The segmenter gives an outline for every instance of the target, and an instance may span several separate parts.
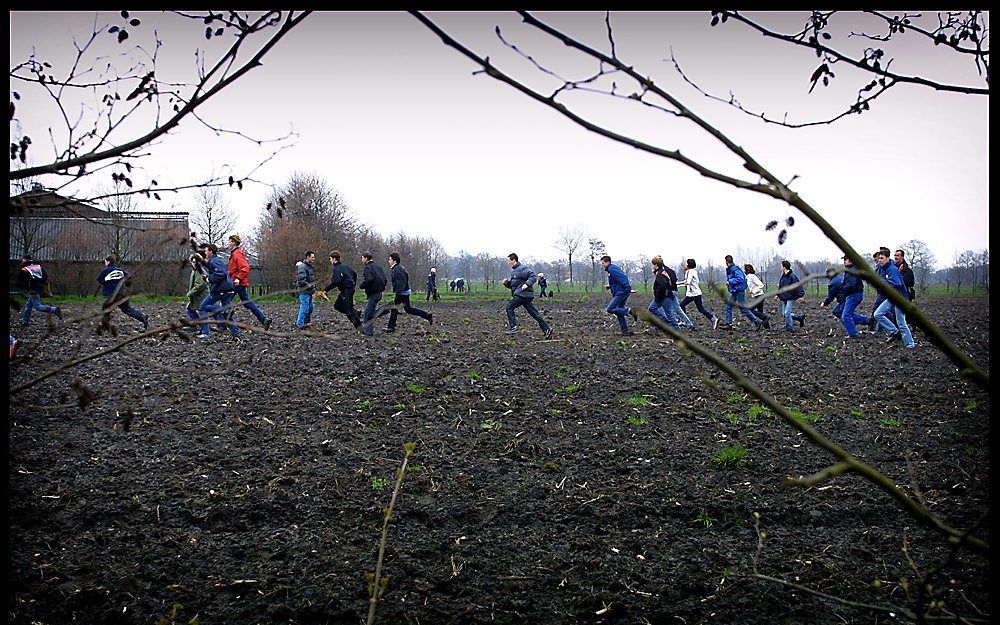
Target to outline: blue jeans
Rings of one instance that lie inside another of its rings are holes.
[[[691,320],[680,306],[678,298],[678,294],[675,290],[665,299],[665,309],[670,310],[678,320],[678,322],[683,322],[689,327],[693,327],[693,324]]]
[[[731,325],[733,321],[732,314],[732,310],[734,305],[738,306],[743,314],[756,325],[763,322],[759,318],[754,315],[745,305],[746,300],[745,295],[745,290],[741,290],[730,294],[730,298],[727,300],[725,310],[725,321],[727,325]]]
[[[628,332],[628,327],[625,315],[628,314],[628,308],[624,305],[630,294],[628,292],[612,296],[611,301],[605,311],[616,316],[622,333]]]
[[[847,297],[842,307],[842,311],[840,315],[840,319],[850,337],[858,337],[858,331],[856,325],[861,324],[863,325],[869,323],[869,318],[858,314],[855,312],[857,308],[862,302],[864,295],[863,293],[857,293]]]
[[[790,299],[782,302],[782,313],[785,319],[785,328],[789,331],[794,331],[793,325],[793,321],[802,319],[802,315],[793,313],[793,311],[796,300]]]
[[[647,310],[658,318],[668,323],[676,329],[681,330],[673,309],[668,303],[672,298],[667,297],[661,300],[654,299],[648,306]]]
[[[905,347],[911,349],[915,347],[915,343],[910,330],[907,324],[904,311],[896,307],[887,298],[878,308],[875,313],[876,319],[880,327],[890,334],[900,333],[902,337]],[[887,318],[890,311],[894,311],[896,322],[895,324]]]
[[[506,311],[508,319],[509,327],[512,328],[517,326],[514,310],[519,307],[524,307],[530,316],[538,322],[543,332],[547,331],[549,326],[534,305],[532,299],[518,296],[513,296],[508,302],[506,306]]]
[[[373,336],[374,332],[373,325],[373,321],[378,303],[382,299],[383,293],[375,293],[368,296],[367,303],[363,318],[364,325],[364,329],[363,333],[367,336]]]
[[[235,295],[238,296],[243,305],[257,318],[259,322],[263,324],[266,318],[264,314],[256,305],[252,300],[249,295],[247,286],[235,286]]]
[[[311,316],[315,307],[312,294],[300,293],[299,295],[300,307],[296,322],[296,326],[300,328],[311,322]]]
[[[55,307],[42,304],[40,298],[40,293],[36,292],[31,292],[28,296],[28,300],[25,305],[22,317],[22,325],[28,325],[30,321],[32,310],[34,309],[51,314],[55,313],[56,309]]]
[[[231,292],[224,293],[211,293],[202,300],[199,309],[199,318],[203,320],[216,315],[228,309],[235,295]],[[240,330],[236,325],[229,322],[225,322],[233,336],[240,337]],[[209,334],[209,325],[203,322],[200,326],[200,334],[205,335]]]

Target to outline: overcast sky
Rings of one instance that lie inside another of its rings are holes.
[[[798,220],[781,252],[792,259],[834,258],[840,254],[810,223],[780,202],[709,180],[678,163],[641,152],[583,130],[564,117],[491,78],[473,74],[476,67],[406,13],[320,13],[311,16],[265,58],[265,63],[200,110],[208,120],[262,139],[297,132],[297,142],[266,165],[254,177],[278,185],[294,170],[317,172],[345,196],[357,218],[386,234],[398,231],[437,238],[452,255],[462,250],[555,260],[560,254],[553,244],[560,226],[577,225],[604,241],[611,256],[719,259],[734,250],[777,246],[765,223],[792,215]],[[868,77],[838,65],[832,86],[809,93],[809,77],[818,62],[813,53],[768,41],[734,21],[711,29],[709,13],[612,14],[617,54],[725,133],[783,181],[798,177],[792,186],[863,252],[921,238],[944,264],[960,250],[988,248],[988,97],[944,93],[900,85],[874,103],[872,110],[826,126],[794,130],[766,124],[702,96],[682,80],[669,60],[672,51],[690,79],[717,96],[735,95],[747,108],[796,121],[824,118],[847,107]],[[557,84],[498,42],[494,29],[561,76],[580,79],[597,69],[509,14],[449,13],[429,15],[461,41],[536,88],[550,90]],[[683,153],[725,173],[746,178],[748,173],[709,136],[689,123],[603,95],[577,93],[567,103],[611,128]],[[183,184],[227,164],[244,171],[269,154],[266,149],[235,137],[216,137],[190,121],[154,149],[144,164],[162,184]],[[35,51],[59,73],[72,61],[69,32],[86,38],[95,19],[92,13],[11,13],[11,64]],[[195,45],[218,53],[224,41],[205,41],[202,27],[170,15],[137,14],[144,22],[129,41],[150,42],[154,26],[162,42],[158,74],[193,75]],[[969,58],[915,41],[895,50],[894,69],[983,87]],[[18,118],[32,138],[35,164],[52,153],[45,139],[54,114],[47,101],[19,101]],[[601,50],[609,48],[603,13],[538,15]],[[251,232],[270,188],[254,185],[226,196],[240,212],[239,231]],[[857,16],[843,31],[876,32],[875,23]],[[760,16],[773,24],[798,25],[802,14]],[[190,210],[190,197],[181,197],[149,208]],[[99,24],[122,23],[116,12],[100,15]],[[11,81],[11,89],[29,95],[23,84]],[[620,89],[632,89],[624,78],[615,78]]]

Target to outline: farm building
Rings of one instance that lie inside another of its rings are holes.
[[[135,293],[180,294],[186,289],[188,270],[185,260],[189,251],[186,239],[189,235],[188,212],[150,212],[130,210],[106,210],[89,203],[62,196],[48,189],[40,188],[10,197],[9,207],[9,272],[13,291],[21,258],[28,253],[46,267],[53,292],[66,295],[92,295],[98,286],[95,279],[102,267],[102,258],[114,253],[134,276]]]

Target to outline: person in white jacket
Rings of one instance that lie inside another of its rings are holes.
[[[683,281],[678,281],[677,286],[686,286],[685,296],[680,302],[680,306],[683,310],[689,302],[695,302],[698,309],[713,325],[713,329],[717,328],[719,320],[712,311],[705,308],[702,299],[702,292],[700,288],[700,283],[695,259],[687,259],[685,262],[685,275]]]
[[[766,330],[770,328],[768,317],[763,313],[764,303],[763,295],[765,290],[764,284],[756,274],[752,264],[747,263],[744,266],[748,287],[748,293],[752,299],[758,300],[756,304],[749,309],[759,318],[763,321],[763,326]]]

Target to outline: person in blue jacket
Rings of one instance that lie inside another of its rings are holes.
[[[725,310],[725,325],[727,330],[731,330],[733,321],[732,309],[734,305],[738,306],[743,315],[747,317],[754,325],[755,330],[760,330],[763,326],[763,321],[756,316],[746,305],[746,298],[747,280],[744,272],[739,266],[735,264],[731,255],[725,255],[727,286],[730,296],[727,300]]]
[[[603,268],[608,274],[608,284],[604,287],[610,290],[612,298],[606,309],[607,313],[616,316],[620,327],[621,335],[626,336],[634,334],[628,327],[626,316],[634,314],[625,304],[632,291],[630,282],[624,271],[619,267],[612,264],[610,255],[603,255],[600,260]]]
[[[791,263],[787,260],[781,260],[782,274],[779,278],[779,291],[774,298],[782,303],[782,313],[785,319],[785,329],[789,332],[794,332],[793,321],[797,321],[800,327],[804,327],[805,314],[793,313],[795,303],[803,301],[805,294],[804,288],[800,285],[788,290],[783,290],[797,284],[801,281],[791,268]]]
[[[148,330],[149,324],[148,317],[130,305],[128,298],[127,289],[130,279],[130,273],[117,266],[118,259],[113,254],[104,258],[104,268],[97,277],[97,281],[101,286],[102,294],[106,299],[102,305],[102,317],[101,330],[110,330],[111,309],[117,306],[125,314],[141,322],[144,326],[144,330]]]
[[[533,303],[534,294],[533,287],[536,282],[536,275],[531,269],[520,263],[516,253],[509,253],[508,258],[508,264],[511,270],[510,278],[503,280],[502,284],[511,290],[512,297],[505,306],[508,320],[508,328],[504,333],[513,334],[520,330],[515,317],[514,310],[519,307],[524,307],[530,316],[537,321],[546,339],[551,338],[553,331],[535,307]]]
[[[891,342],[901,337],[907,349],[912,349],[916,346],[909,327],[906,321],[905,311],[895,305],[887,298],[875,312],[877,323],[889,334],[885,342]],[[904,297],[908,298],[908,292],[904,279],[899,270],[890,258],[888,250],[880,250],[878,254],[878,274]],[[895,312],[895,324],[888,319],[889,312]]]
[[[209,324],[204,322],[209,316],[222,315],[223,324],[228,327],[235,340],[240,338],[240,330],[236,324],[226,319],[225,312],[229,310],[235,294],[235,287],[229,275],[227,263],[218,254],[218,247],[214,244],[208,244],[204,249],[204,259],[201,263],[206,270],[209,284],[209,293],[202,301],[199,307],[199,319],[203,321],[200,325],[200,331],[197,337],[203,339],[209,337]]]
[[[843,273],[836,276],[831,282],[828,288],[828,297],[820,304],[823,308],[836,299],[838,303],[833,312],[841,321],[849,337],[856,339],[859,335],[857,324],[865,324],[869,323],[869,318],[856,313],[856,310],[863,300],[864,296],[864,284],[860,276],[849,273]],[[853,264],[850,258],[845,255],[843,261],[845,268],[851,269]]]

